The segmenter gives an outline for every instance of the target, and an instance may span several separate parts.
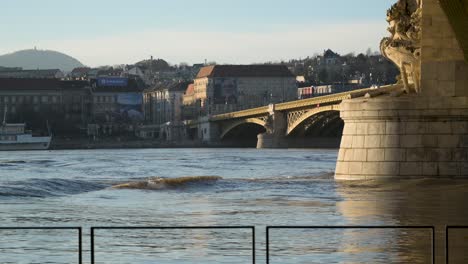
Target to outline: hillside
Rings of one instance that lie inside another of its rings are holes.
[[[75,67],[83,67],[83,64],[76,59],[72,57],[62,53],[54,51],[46,50],[41,50],[32,49],[28,50],[23,50],[8,54],[0,56],[0,66],[9,67],[21,67],[24,69],[59,69],[66,72],[72,71]]]
[[[136,63],[136,65],[148,69],[152,67],[152,71],[156,72],[163,71],[169,71],[171,67],[170,66],[165,60],[161,59],[156,59],[152,60],[144,60]]]

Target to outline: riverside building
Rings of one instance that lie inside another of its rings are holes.
[[[184,105],[188,106],[193,105],[200,109],[200,115],[206,115],[230,112],[238,110],[245,109],[293,100],[297,97],[297,91],[296,78],[286,66],[280,65],[214,65],[201,68],[194,81],[193,93],[186,93],[184,100]]]
[[[65,81],[57,79],[47,78],[0,78],[0,109],[7,109],[8,117],[12,122],[26,122],[30,124],[35,122],[45,124],[47,120],[52,123],[55,121],[57,126],[62,126],[69,125],[69,130],[78,129],[84,126],[89,119],[89,102],[90,98],[89,89],[89,83],[85,81]]]
[[[193,86],[193,82],[189,81],[184,81],[165,86],[156,86],[145,90],[143,94],[144,113],[145,121],[145,126],[140,127],[140,136],[146,138],[160,138],[166,140],[180,138],[180,127],[182,127],[183,113],[183,102],[184,94],[189,86]]]
[[[126,78],[122,77],[99,77],[90,81],[91,87],[91,108],[92,122],[88,126],[88,134],[93,136],[100,135],[112,136],[122,134],[133,134],[135,129],[136,125],[142,123],[144,118],[142,109],[143,105],[142,93],[145,85],[137,79]]]

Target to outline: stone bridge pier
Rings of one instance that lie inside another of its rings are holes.
[[[420,60],[412,68],[420,73],[406,76],[405,67],[401,68],[403,78],[410,79],[402,83],[407,89],[411,83],[420,88],[405,94],[395,94],[372,96],[362,99],[345,100],[341,106],[341,116],[345,122],[344,131],[336,171],[335,178],[342,180],[420,178],[424,177],[441,178],[468,178],[468,38],[466,33],[468,16],[463,10],[468,10],[468,1],[462,6],[463,1],[435,0],[423,0],[421,6],[413,15],[412,20],[416,28],[420,27],[421,38],[414,43],[420,47],[420,52],[414,56]],[[392,48],[400,46],[394,45],[386,48],[396,61],[401,58],[406,59],[403,53],[392,55]],[[404,4],[391,9],[389,14],[396,10]],[[413,18],[420,15],[420,23]],[[395,19],[400,18],[396,14]]]
[[[288,128],[287,116],[284,112],[276,111],[275,105],[269,105],[269,115],[267,119],[266,118],[266,122],[265,129],[266,127],[266,132],[258,135],[257,148],[261,149],[264,148],[288,148],[288,143],[286,138],[287,126]]]

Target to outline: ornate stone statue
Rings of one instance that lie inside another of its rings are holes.
[[[392,36],[382,39],[380,46],[383,56],[394,62],[399,67],[401,74],[401,81],[403,82],[405,91],[408,93],[412,92],[412,87],[414,87],[414,92],[420,93],[421,51],[421,4],[422,0],[400,0],[387,11],[387,20],[390,25],[388,29]]]
[[[270,114],[267,119],[265,124],[266,134],[273,134],[275,132],[274,129],[274,115],[272,115]]]

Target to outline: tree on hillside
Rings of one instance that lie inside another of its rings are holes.
[[[151,60],[144,60],[136,63],[136,66],[142,66],[147,69],[151,69],[154,72],[159,72],[168,71],[172,68],[171,67],[168,62],[162,59],[155,59]]]
[[[326,68],[322,68],[322,70],[321,68],[318,74],[318,78],[317,83],[319,84],[323,84],[328,83],[329,79],[329,75],[327,70]]]

